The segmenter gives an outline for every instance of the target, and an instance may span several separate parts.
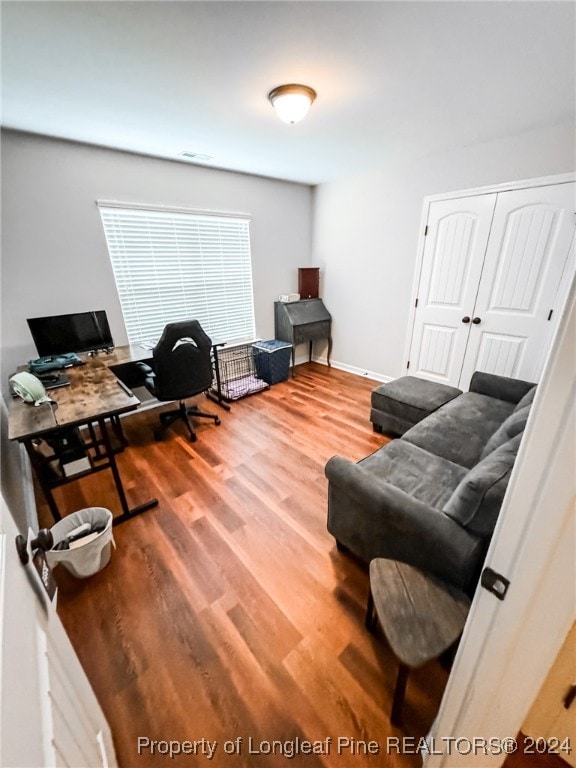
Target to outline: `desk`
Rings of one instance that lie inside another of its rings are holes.
[[[309,360],[312,359],[313,340],[327,339],[328,343],[327,356],[327,363],[330,367],[330,355],[332,346],[331,325],[331,315],[325,307],[321,299],[308,299],[292,302],[275,302],[275,339],[292,343],[292,375],[294,375],[296,345],[309,341]]]
[[[140,386],[142,377],[141,371],[134,374],[134,363],[145,362],[152,367],[152,351],[144,348],[137,344],[116,347],[113,352],[102,356],[104,363],[122,380],[132,387]],[[225,346],[225,342],[212,340],[212,357],[215,382],[216,386],[206,392],[206,397],[217,404],[225,410],[230,411],[230,406],[225,401],[222,394],[218,356],[218,349]]]
[[[128,345],[108,354],[81,357],[85,361],[84,365],[67,369],[71,385],[48,391],[55,405],[45,404],[37,406],[23,402],[20,398],[13,398],[9,404],[9,439],[21,442],[25,447],[55,520],[61,517],[51,490],[65,483],[79,479],[87,474],[110,468],[122,508],[122,514],[114,518],[115,525],[125,521],[157,505],[158,501],[154,498],[134,508],[129,508],[115,457],[107,422],[118,425],[120,415],[137,409],[141,402],[119,381],[110,368],[150,358],[150,352],[136,345]],[[46,461],[41,458],[34,446],[34,440],[68,428],[87,426],[93,439],[86,446],[95,450],[95,458],[90,469],[70,477],[50,478],[45,471]],[[101,439],[97,441],[94,431],[94,424],[98,424]]]

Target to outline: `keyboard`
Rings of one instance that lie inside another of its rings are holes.
[[[53,372],[36,374],[37,378],[41,381],[47,391],[48,390],[68,385],[71,383],[65,371],[51,371]]]

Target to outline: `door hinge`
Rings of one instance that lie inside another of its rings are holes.
[[[428,233],[428,225],[426,225],[425,228],[424,232],[424,236],[426,237]]]
[[[415,306],[417,309],[418,304],[418,300],[419,302],[418,298],[416,298],[415,302]]]
[[[410,366],[410,361],[408,361],[406,367],[408,370]]]
[[[549,314],[547,318],[547,321],[550,321],[552,317],[553,313],[553,309],[550,309]]]
[[[488,567],[483,570],[481,577],[481,585],[486,589],[493,594],[500,600],[504,600],[507,591],[510,584],[509,580],[489,567]]]

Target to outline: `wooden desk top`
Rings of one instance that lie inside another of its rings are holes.
[[[146,349],[137,344],[116,347],[110,354],[105,354],[101,353],[93,358],[89,358],[83,355],[81,357],[88,360],[92,359],[101,360],[106,367],[112,367],[125,364],[150,360],[152,357],[152,350]]]
[[[129,395],[119,384],[118,380],[109,367],[150,358],[151,353],[136,345],[117,348],[113,353],[93,356],[81,356],[85,361],[84,365],[66,369],[70,382],[69,386],[48,390],[48,394],[56,405],[44,404],[37,406],[24,402],[19,398],[12,398],[9,404],[9,440],[25,440],[60,427],[85,424],[97,419],[135,410],[141,404],[137,397]]]

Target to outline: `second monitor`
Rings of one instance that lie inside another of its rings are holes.
[[[32,318],[27,320],[39,357],[51,357],[70,353],[89,352],[112,349],[114,344],[105,310],[101,310],[42,317]]]

